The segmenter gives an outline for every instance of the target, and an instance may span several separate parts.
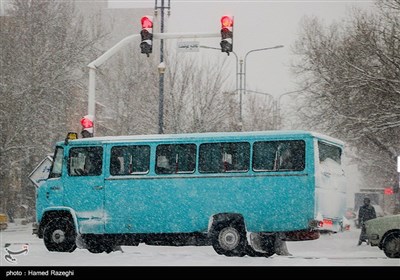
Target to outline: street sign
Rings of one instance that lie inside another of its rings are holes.
[[[34,183],[36,187],[40,187],[45,181],[48,177],[50,172],[50,168],[52,164],[53,161],[51,156],[46,156],[38,165],[28,176],[30,180]]]
[[[199,52],[199,47],[200,45],[198,41],[181,41],[177,43],[177,45],[178,51],[183,52]]]

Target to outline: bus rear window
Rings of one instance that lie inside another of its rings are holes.
[[[330,159],[340,164],[341,164],[341,157],[342,151],[340,147],[335,146],[319,141],[318,142],[319,156],[319,160],[320,162],[324,162],[326,159]]]

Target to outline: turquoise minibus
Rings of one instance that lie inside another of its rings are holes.
[[[277,238],[287,241],[311,240],[319,238],[321,230],[339,231],[346,208],[346,188],[343,167],[343,155],[344,143],[337,139],[314,132],[302,131],[254,131],[250,132],[224,132],[184,134],[95,137],[79,139],[67,139],[56,144],[51,168],[48,179],[37,188],[35,233],[42,238],[48,251],[71,252],[77,248],[85,248],[94,253],[109,252],[116,246],[136,246],[141,243],[158,244],[184,244],[184,240],[191,240],[197,245],[211,245],[218,254],[229,256],[271,256],[276,252],[274,245]]]

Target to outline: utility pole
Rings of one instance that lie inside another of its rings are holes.
[[[164,132],[163,128],[164,124],[163,118],[164,104],[164,74],[165,70],[164,63],[164,41],[162,38],[160,41],[160,55],[159,78],[159,128],[158,132],[159,134],[163,134]],[[155,7],[154,14],[157,18],[159,8],[161,16],[160,19],[160,33],[164,33],[164,25],[165,13],[165,9],[168,9],[168,15],[170,15],[170,0],[168,0],[168,4],[169,5],[165,6],[164,0],[160,0],[160,6],[158,6],[158,0],[155,0]]]

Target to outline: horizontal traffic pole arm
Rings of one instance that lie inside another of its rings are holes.
[[[103,54],[95,60],[88,64],[89,69],[90,68],[95,69],[100,66],[107,60],[116,53],[123,47],[133,41],[137,38],[140,38],[140,34],[135,34],[126,37],[109,49]]]
[[[158,39],[172,39],[191,38],[206,38],[215,37],[219,37],[222,35],[219,33],[154,33],[153,36],[153,38]]]
[[[136,39],[142,36],[139,34],[135,34],[126,37],[119,42],[95,60],[87,65],[90,68],[95,69],[100,66],[112,56],[120,50],[120,49]],[[195,39],[196,38],[202,38],[219,37],[222,35],[219,33],[153,33],[153,39],[172,39],[191,38]]]

